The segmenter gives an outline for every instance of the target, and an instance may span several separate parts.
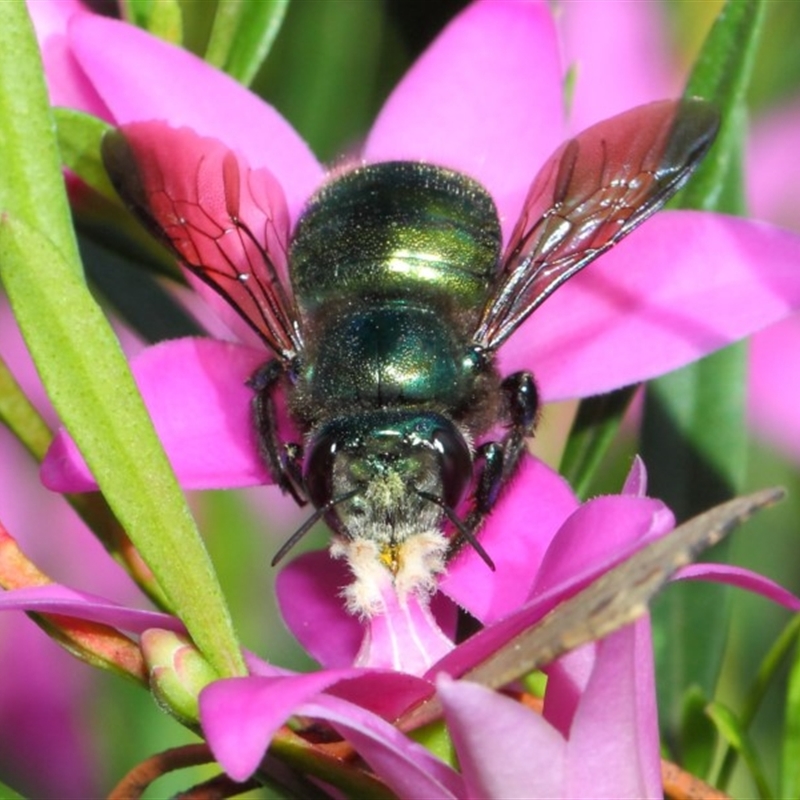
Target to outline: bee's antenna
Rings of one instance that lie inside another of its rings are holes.
[[[347,501],[359,493],[360,489],[356,489],[331,500],[321,507],[316,510],[292,535],[281,547],[271,561],[271,566],[275,567],[299,541],[324,514],[341,502]]]
[[[456,515],[453,510],[439,498],[425,491],[413,488],[413,491],[419,496],[437,505],[444,513],[460,534],[472,547],[491,570],[495,571],[496,568],[494,562],[472,532],[463,523]]]

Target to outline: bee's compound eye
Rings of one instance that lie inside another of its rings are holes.
[[[448,507],[455,508],[461,500],[472,478],[473,466],[472,458],[468,445],[459,430],[454,425],[440,426],[431,434],[431,442],[438,455],[443,495],[442,499]]]
[[[333,490],[332,478],[338,438],[334,432],[325,432],[315,437],[310,447],[307,451],[303,471],[304,483],[310,500],[316,508],[321,508],[331,501]]]

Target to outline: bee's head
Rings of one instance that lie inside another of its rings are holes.
[[[370,412],[335,418],[316,431],[307,447],[303,473],[308,495],[317,509],[330,509],[326,516],[334,529],[347,536],[402,539],[406,531],[438,526],[443,509],[455,509],[464,497],[472,476],[472,454],[466,437],[453,422],[435,412],[395,411]]]

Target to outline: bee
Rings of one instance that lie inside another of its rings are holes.
[[[477,533],[510,483],[537,422],[539,399],[534,375],[525,370],[503,377],[495,365],[498,349],[553,292],[644,222],[685,183],[713,142],[720,122],[716,110],[703,100],[689,99],[646,104],[594,125],[558,147],[534,179],[505,249],[496,205],[486,189],[470,176],[434,164],[404,161],[365,164],[333,174],[310,199],[291,232],[282,189],[266,170],[254,170],[219,142],[160,122],[131,123],[106,135],[101,148],[106,170],[123,201],[193,274],[221,295],[264,342],[270,356],[252,378],[254,420],[261,456],[277,484],[302,504],[310,502],[316,511],[277,553],[274,564],[322,517],[334,532],[333,554],[347,558],[356,579],[348,597],[351,610],[368,614],[371,604],[370,573],[387,570],[399,594],[431,591],[450,557],[466,542],[493,568]],[[291,441],[279,432],[278,413],[284,398],[298,435]]]

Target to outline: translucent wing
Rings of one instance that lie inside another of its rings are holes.
[[[550,157],[534,180],[495,278],[492,292],[474,336],[474,342],[487,349],[497,349],[556,288],[627,235],[659,208],[683,185],[713,142],[720,121],[713,106],[700,100],[659,101],[641,106],[592,126],[564,144]]]
[[[287,362],[302,349],[302,338],[297,324],[293,299],[287,289],[287,251],[290,223],[281,186],[267,170],[251,170],[244,160],[215,139],[202,137],[187,128],[175,129],[160,121],[131,123],[103,137],[102,154],[106,169],[121,198],[150,230],[173,251],[183,264],[227,301],[278,356]]]

